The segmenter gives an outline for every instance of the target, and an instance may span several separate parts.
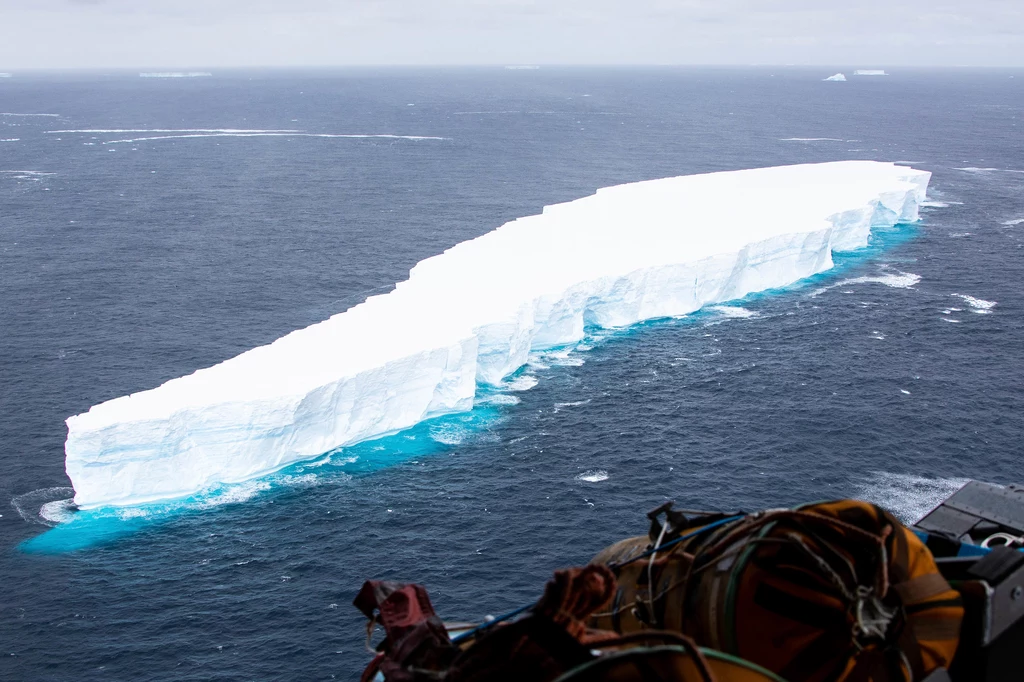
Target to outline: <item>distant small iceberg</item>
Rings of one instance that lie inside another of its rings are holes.
[[[859,69],[854,71],[854,76],[885,76],[889,75],[884,70],[880,69]]]
[[[211,77],[213,74],[209,72],[140,72],[138,77],[147,78],[184,78],[207,77]]]
[[[13,74],[9,73],[0,73],[0,78],[11,78]]]
[[[837,73],[829,77],[823,79],[824,81],[841,82],[846,82],[847,80],[846,76],[842,73]]]
[[[507,70],[536,70],[540,69],[540,66],[534,65],[508,65],[504,67]]]

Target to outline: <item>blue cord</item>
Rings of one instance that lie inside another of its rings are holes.
[[[611,567],[618,568],[666,549],[706,531],[745,517],[741,514],[722,519],[692,531],[658,547],[646,551],[638,555],[619,563],[610,564]]]
[[[531,603],[495,618],[471,629],[451,639],[452,644],[457,644],[496,624],[512,618],[534,607],[536,603]]]

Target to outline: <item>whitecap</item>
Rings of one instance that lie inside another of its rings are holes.
[[[234,485],[218,491],[197,503],[196,507],[200,509],[206,509],[225,504],[238,503],[247,501],[264,491],[269,490],[271,486],[268,481],[253,481],[242,484]]]
[[[249,138],[256,137],[298,137],[336,139],[382,139],[424,141],[443,141],[452,139],[446,137],[390,134],[349,134],[290,132],[216,132],[212,133],[192,133],[176,135],[167,135],[151,136],[103,141],[104,145],[176,139],[216,138],[231,137]]]
[[[575,407],[585,405],[590,403],[592,399],[588,399],[580,401],[562,402],[558,402],[554,404],[554,411],[556,413],[565,408],[571,407]]]
[[[516,396],[501,393],[479,397],[475,402],[476,405],[496,405],[511,406],[519,404],[522,400]]]
[[[583,482],[594,483],[600,482],[608,480],[609,476],[608,472],[604,470],[589,470],[575,476],[575,480]]]
[[[60,117],[60,114],[48,113],[24,113],[4,112],[0,112],[0,116],[13,117]]]
[[[538,379],[534,376],[526,374],[522,374],[514,377],[502,383],[502,387],[508,390],[518,392],[530,390],[538,384]]]
[[[865,276],[843,280],[835,284],[817,289],[810,294],[810,297],[816,297],[834,288],[857,284],[870,283],[882,284],[886,286],[894,288],[911,289],[921,281],[921,277],[915,273],[898,272],[873,276]]]
[[[1013,219],[1005,221],[1001,223],[1004,226],[1015,226],[1020,224],[1024,224],[1024,218],[1016,218],[1018,219]]]
[[[926,200],[919,205],[923,208],[947,208],[951,205],[949,202],[935,201]]]
[[[20,138],[7,138],[3,139],[0,139],[0,142],[16,142],[20,140]]]
[[[747,319],[758,316],[757,312],[738,306],[732,306],[725,305],[721,306],[713,306],[708,308],[708,310],[718,313],[727,318],[743,319]]]
[[[807,138],[799,137],[791,137],[789,138],[779,138],[779,141],[809,142],[822,141],[831,141],[840,142],[844,140],[838,138],[820,137],[811,137]]]
[[[990,314],[992,310],[998,303],[994,301],[989,301],[963,294],[952,294],[952,296],[960,298],[971,308],[971,312],[979,314]]]
[[[578,347],[572,346],[543,351],[539,351],[532,354],[528,361],[531,366],[541,369],[546,369],[552,366],[574,367],[583,365],[586,361],[579,354],[573,353]]]
[[[957,170],[974,173],[982,173],[999,171],[1000,169],[996,168],[986,167],[962,167],[954,169]]]
[[[869,479],[858,485],[855,496],[874,503],[889,510],[905,523],[914,523],[967,483],[971,479],[961,478],[928,478],[914,475],[885,472],[874,472]]]
[[[116,134],[139,133],[260,133],[300,133],[305,131],[297,129],[244,129],[222,128],[181,128],[177,129],[163,128],[114,128],[94,129],[65,129],[44,131],[45,134]]]
[[[140,72],[138,77],[147,78],[184,78],[211,77],[213,74],[209,72]]]

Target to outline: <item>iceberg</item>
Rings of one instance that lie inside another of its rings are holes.
[[[889,75],[886,71],[879,69],[859,69],[854,71],[854,75],[859,76],[885,76]]]
[[[681,316],[755,292],[781,287],[832,268],[832,252],[866,247],[872,228],[917,220],[931,173],[880,161],[843,161],[673,177],[607,187],[581,199],[544,207],[540,214],[520,218],[418,263],[390,293],[374,296],[344,312],[221,363],[172,380],[156,388],[113,399],[67,419],[66,466],[79,508],[135,504],[190,495],[217,485],[245,481],[344,446],[406,429],[427,418],[472,409],[478,385],[497,385],[527,362],[529,352],[580,342],[587,327],[620,328],[650,319]]]
[[[836,82],[844,82],[847,80],[845,75],[842,73],[837,73],[829,77],[822,79],[827,82],[829,81]]]

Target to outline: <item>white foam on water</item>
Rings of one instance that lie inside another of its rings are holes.
[[[270,489],[272,485],[266,481],[259,480],[238,484],[234,484],[198,502],[195,506],[200,509],[206,509],[226,504],[241,503],[251,499],[260,493]]]
[[[76,510],[72,497],[43,504],[38,512],[40,517],[46,521],[56,525],[70,520],[73,516]]]
[[[16,142],[20,140],[20,138],[7,138],[3,139],[0,139],[0,142]]]
[[[541,213],[521,218],[418,263],[404,282],[331,318],[154,389],[107,401],[67,420],[66,467],[81,508],[140,504],[189,496],[224,485],[254,479],[344,447],[407,429],[427,419],[471,410],[478,391],[512,391],[532,389],[539,377],[521,368],[535,356],[553,364],[578,363],[577,343],[595,338],[592,330],[619,330],[647,320],[676,317],[788,285],[832,268],[832,253],[866,247],[873,229],[917,220],[931,173],[883,162],[849,161],[681,176],[609,187],[577,200],[545,207]],[[430,437],[457,444],[467,431],[428,421]],[[870,281],[910,287],[921,278],[907,272],[846,281]]]
[[[248,138],[257,137],[297,137],[335,139],[385,139],[423,141],[433,140],[438,141],[451,139],[445,137],[387,134],[344,134],[322,133],[285,133],[275,132],[233,133],[225,132],[221,133],[195,133],[176,135],[149,136],[134,138],[104,141],[104,145],[175,139],[217,138],[232,137]]]
[[[998,168],[984,167],[963,167],[954,169],[957,170],[974,173],[979,173],[996,172],[1002,170]]]
[[[603,470],[589,470],[575,476],[575,480],[590,483],[595,483],[604,481],[609,479],[609,475],[607,471]]]
[[[74,489],[66,486],[55,486],[36,490],[12,497],[11,504],[22,519],[28,522],[52,527],[63,521],[73,513],[75,507],[73,501]]]
[[[950,206],[950,202],[934,201],[926,201],[921,204],[921,208],[946,208]]]
[[[990,314],[992,310],[997,304],[997,302],[984,300],[968,295],[955,293],[951,295],[960,298],[971,308],[971,312],[979,314]]]
[[[195,78],[212,77],[213,74],[209,72],[140,72],[138,77],[145,78]]]
[[[1005,221],[1001,223],[1004,226],[1014,226],[1024,224],[1024,218],[1016,218],[1018,219],[1013,219]]]
[[[433,425],[429,430],[429,437],[436,442],[446,445],[454,446],[462,443],[471,432],[465,425],[451,422]]]
[[[590,403],[592,399],[587,399],[580,401],[562,402],[558,402],[554,403],[553,410],[556,413],[560,412],[561,410],[566,408],[573,407],[582,406]]]
[[[738,306],[713,306],[707,309],[713,311],[727,318],[736,319],[747,319],[759,316],[757,312]]]
[[[0,174],[9,174],[28,177],[40,177],[57,175],[53,172],[49,172],[26,170],[0,170]]]
[[[49,117],[58,118],[62,115],[59,114],[47,113],[24,113],[4,112],[0,112],[0,116],[11,117]]]
[[[843,280],[832,285],[820,288],[812,292],[809,296],[813,298],[818,296],[834,288],[843,287],[852,285],[870,283],[881,284],[892,288],[911,289],[921,281],[921,277],[915,273],[897,272],[896,273],[872,276],[865,276],[848,279]]]
[[[913,475],[884,472],[875,472],[858,486],[854,497],[877,504],[893,513],[903,522],[908,524],[915,523],[970,480],[965,478],[929,478]]]
[[[509,379],[500,385],[507,390],[518,392],[527,391],[535,387],[538,383],[537,377],[526,374],[522,374]]]
[[[838,138],[820,137],[812,137],[808,138],[798,137],[791,137],[789,138],[780,138],[779,141],[809,142],[822,141],[829,141],[842,142],[843,140]]]
[[[518,404],[522,401],[519,397],[512,395],[498,393],[480,398],[475,401],[474,405],[492,405],[513,406]]]
[[[165,128],[118,128],[116,129],[65,129],[44,131],[45,134],[116,134],[139,133],[250,133],[300,133],[306,131],[295,129],[243,129],[221,128],[181,128],[177,129]]]

